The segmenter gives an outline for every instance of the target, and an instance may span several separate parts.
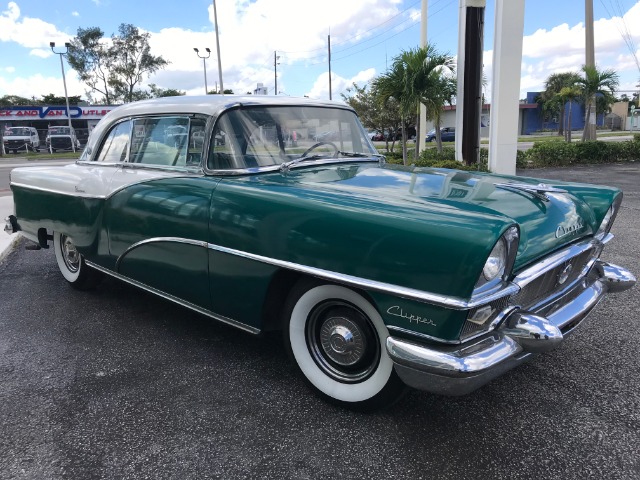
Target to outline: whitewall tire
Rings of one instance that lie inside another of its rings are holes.
[[[53,242],[56,259],[59,268],[64,278],[69,282],[71,286],[80,290],[88,290],[96,287],[101,278],[100,273],[93,269],[87,266],[82,255],[77,250],[71,238],[59,232],[55,232],[53,236]]]
[[[358,410],[369,411],[387,406],[395,402],[405,389],[403,384],[393,369],[393,363],[386,352],[385,343],[388,331],[379,314],[372,304],[360,294],[341,285],[325,284],[305,280],[294,289],[287,305],[288,324],[284,329],[285,345],[300,371],[313,389],[323,397],[335,403]]]

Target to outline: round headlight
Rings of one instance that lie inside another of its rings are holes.
[[[507,258],[507,249],[504,240],[501,238],[496,244],[492,250],[483,268],[483,276],[488,282],[503,275],[504,275]]]

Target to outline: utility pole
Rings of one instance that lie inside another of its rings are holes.
[[[332,100],[332,90],[331,69],[331,50],[330,35],[328,35],[328,62],[329,82],[329,99]]]
[[[274,94],[277,95],[278,95],[277,75],[277,65],[278,65],[277,61],[279,58],[279,56],[277,56],[277,51],[274,51],[274,79],[275,89]]]
[[[585,0],[585,54],[585,66],[595,68],[594,33],[593,0]],[[583,140],[596,140],[596,108],[595,95],[587,100],[587,109],[583,134]]]
[[[220,84],[220,95],[224,95],[223,81],[222,72],[219,37],[218,26],[217,15],[217,11],[216,7],[215,0],[212,0],[214,13],[214,18],[216,37],[216,41],[218,61],[219,78]]]

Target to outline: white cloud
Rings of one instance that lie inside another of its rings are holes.
[[[289,77],[287,66],[296,63],[296,68],[302,68],[305,60],[311,65],[326,62],[327,36],[331,32],[332,44],[346,45],[371,35],[371,29],[398,13],[398,0],[361,0],[357,2],[346,2],[342,0],[326,0],[320,8],[314,10],[312,22],[298,0],[258,0],[251,2],[244,0],[231,0],[216,3],[218,19],[224,87],[242,93],[254,90],[258,81],[273,89],[274,82],[273,59],[274,51],[278,52],[282,70],[279,74],[278,89],[286,91],[286,82]],[[213,7],[208,5],[211,31],[195,31],[178,28],[169,28],[151,33],[150,45],[153,54],[160,54],[172,63],[164,70],[153,76],[149,81],[165,88],[176,88],[200,94],[203,90],[203,64],[193,51],[194,46],[202,51],[207,47],[211,49],[211,56],[207,61],[208,88],[213,89],[218,79],[218,72]],[[325,98],[328,98],[328,79]]]
[[[80,16],[79,12],[75,11],[74,11],[70,14],[75,17],[79,17]]]
[[[49,48],[48,50],[42,49],[33,49],[28,53],[31,55],[36,56],[42,58],[47,58],[54,54],[53,53]]]
[[[376,75],[375,69],[371,68],[357,73],[356,75],[351,78],[347,79],[333,73],[331,78],[332,96],[333,100],[340,100],[341,98],[340,94],[346,92],[347,88],[351,87],[355,83],[359,85],[363,85],[372,79]],[[329,99],[329,78],[328,71],[318,76],[313,86],[309,92],[305,94],[311,98],[325,99]]]
[[[14,42],[26,48],[34,48],[47,47],[50,41],[63,43],[69,40],[69,36],[61,32],[52,24],[35,18],[25,17],[21,17],[21,13],[18,5],[14,2],[10,2],[7,9],[0,14],[0,42]]]
[[[18,77],[8,80],[0,76],[0,92],[12,92],[9,94],[30,98],[35,96],[37,98],[43,95],[50,93],[60,96],[64,96],[64,87],[61,77],[46,76],[38,74],[28,77]],[[67,84],[68,96],[74,96],[76,95],[83,96],[87,87],[80,83],[74,71],[66,71],[65,74]]]

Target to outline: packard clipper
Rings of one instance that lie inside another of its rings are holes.
[[[454,396],[469,393],[534,355],[558,347],[606,294],[633,287],[636,278],[624,268],[599,260],[603,248],[613,237],[610,231],[623,197],[617,188],[433,168],[390,165],[378,154],[354,111],[345,104],[279,97],[169,97],[128,104],[113,110],[96,126],[80,159],[70,166],[15,168],[10,175],[16,214],[7,219],[6,230],[18,231],[44,249],[52,245],[62,276],[76,289],[93,288],[105,273],[212,318],[254,334],[281,329],[287,351],[310,386],[324,398],[352,409],[371,410],[393,403],[406,386]]]

